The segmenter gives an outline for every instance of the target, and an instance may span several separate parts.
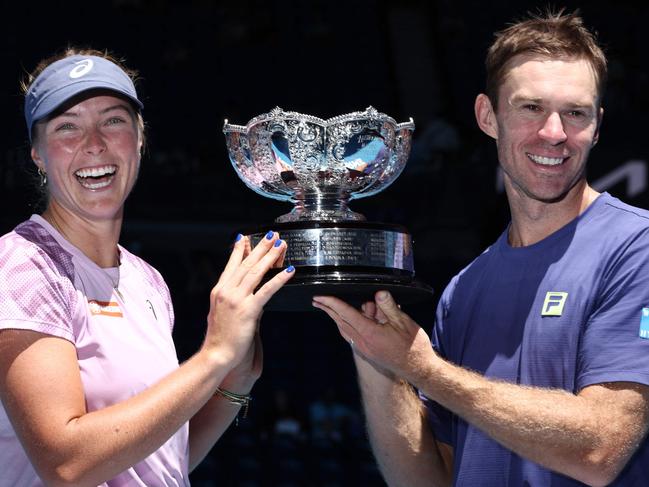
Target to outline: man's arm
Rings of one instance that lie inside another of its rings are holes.
[[[492,380],[437,358],[431,361],[431,367],[425,371],[417,371],[412,378],[424,394],[482,430],[501,444],[525,458],[590,485],[607,485],[616,478],[645,436],[649,417],[649,387],[638,384],[622,382],[589,386],[575,395],[565,391],[530,387]]]
[[[618,475],[646,434],[649,421],[649,387],[637,384],[623,383],[595,385],[585,388],[577,395],[564,391],[528,387],[487,379],[480,375],[445,361],[435,353],[425,332],[398,308],[389,294],[378,293],[376,304],[379,309],[375,319],[364,316],[350,306],[334,298],[315,298],[314,304],[328,313],[336,322],[342,335],[349,340],[353,340],[356,351],[372,362],[406,380],[422,391],[425,395],[481,429],[497,441],[513,451],[548,468],[592,485],[607,485]]]
[[[380,468],[388,484],[392,486],[451,486],[452,462],[452,449],[447,445],[436,442],[427,422],[425,409],[422,403],[410,385],[380,371],[355,352],[354,356],[359,376],[359,382],[371,445]]]

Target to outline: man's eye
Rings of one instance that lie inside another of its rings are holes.
[[[573,110],[568,112],[568,115],[575,118],[582,118],[586,116],[586,115],[583,111],[579,110]]]
[[[528,111],[535,112],[541,111],[541,107],[537,105],[533,104],[528,104],[523,106],[523,108]]]
[[[74,124],[67,122],[68,123],[63,123],[59,125],[56,127],[56,131],[60,131],[71,130],[75,128]]]

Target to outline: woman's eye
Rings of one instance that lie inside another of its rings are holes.
[[[125,121],[123,118],[119,117],[111,117],[111,118],[107,120],[106,124],[108,125],[112,125],[124,123]]]

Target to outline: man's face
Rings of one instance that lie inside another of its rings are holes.
[[[585,179],[585,166],[590,150],[597,140],[602,112],[600,108],[594,73],[589,63],[581,59],[553,59],[539,56],[521,55],[510,61],[510,69],[499,91],[499,100],[497,110],[493,111],[488,99],[482,94],[482,109],[479,98],[476,103],[476,112],[481,129],[496,139],[499,160],[505,175],[505,182],[510,198],[515,195],[523,199],[531,199],[543,202],[553,202],[563,199],[576,184]]]

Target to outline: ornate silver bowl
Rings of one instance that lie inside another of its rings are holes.
[[[231,162],[237,173],[247,186],[263,196],[294,203],[292,211],[277,218],[273,224],[245,231],[254,246],[270,230],[278,231],[287,244],[285,263],[296,267],[296,276],[274,295],[267,307],[280,310],[310,310],[314,294],[333,294],[357,305],[371,298],[377,289],[389,289],[401,304],[430,298],[432,289],[415,279],[412,238],[407,229],[399,225],[365,221],[365,217],[348,209],[348,201],[377,194],[395,181],[404,168],[410,152],[414,122],[398,123],[393,119],[369,106],[365,111],[346,114],[325,120],[314,116],[285,111],[279,108],[253,118],[244,126],[231,124],[226,121],[223,129]]]
[[[275,222],[320,221],[362,221],[365,217],[348,209],[348,201],[377,194],[390,185],[401,173],[409,156],[414,122],[399,123],[370,106],[365,110],[334,117],[326,120],[309,115],[285,111],[278,107],[265,114],[253,118],[244,126],[231,124],[226,120],[223,129],[231,162],[239,176],[249,188],[266,197],[294,203],[292,211],[277,218]]]

